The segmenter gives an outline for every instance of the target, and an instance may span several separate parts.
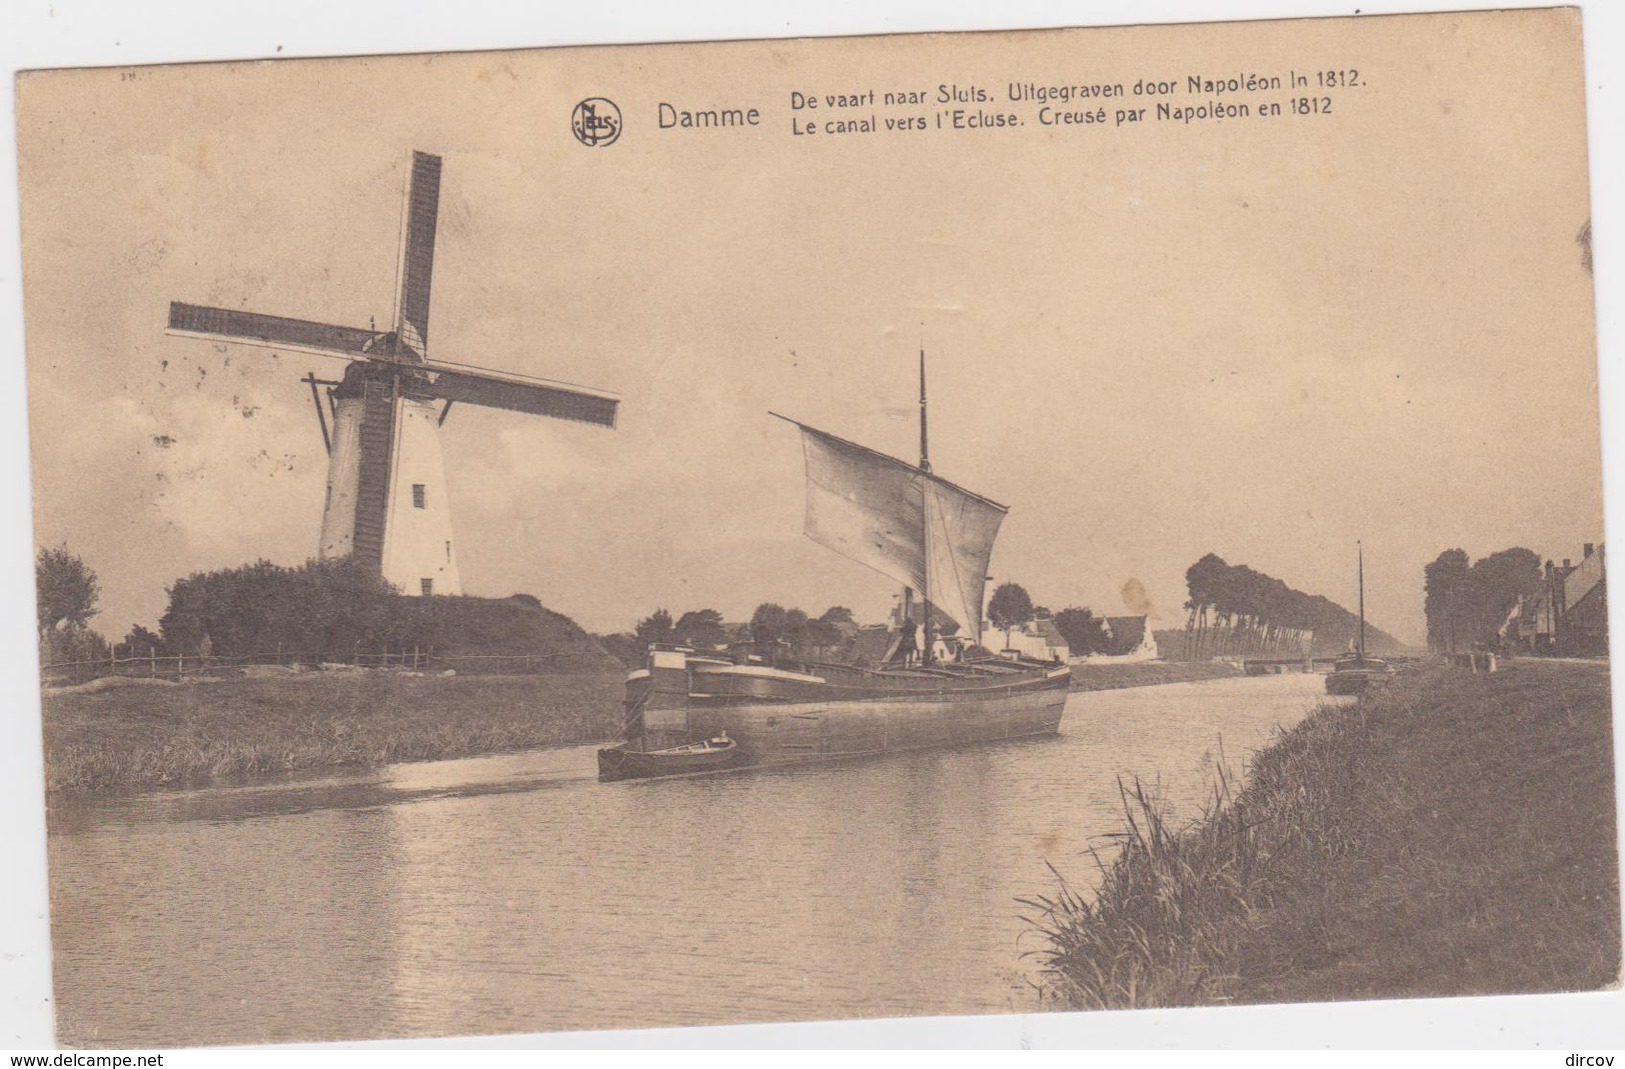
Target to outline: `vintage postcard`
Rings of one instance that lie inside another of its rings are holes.
[[[177,1047],[851,1019],[1595,991],[1618,986],[1621,934],[1582,20],[1574,7],[1404,16],[528,50],[25,71],[15,88],[56,1040],[65,1047]]]

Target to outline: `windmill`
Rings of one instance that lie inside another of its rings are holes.
[[[235,310],[171,303],[167,334],[338,358],[349,362],[339,382],[307,375],[330,461],[318,556],[324,559],[349,556],[408,594],[460,594],[439,432],[454,402],[615,427],[618,397],[592,389],[429,359],[426,350],[441,171],[441,157],[414,151],[406,193],[398,274],[397,306],[391,330],[360,329]]]

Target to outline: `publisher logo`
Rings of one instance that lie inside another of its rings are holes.
[[[583,100],[574,107],[571,123],[573,133],[579,142],[589,147],[606,147],[614,143],[620,135],[622,127],[622,118],[618,106],[606,98],[594,97]]]

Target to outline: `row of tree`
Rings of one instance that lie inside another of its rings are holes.
[[[1521,597],[1538,593],[1542,579],[1541,558],[1528,548],[1516,547],[1491,554],[1470,564],[1467,552],[1458,548],[1446,550],[1424,568],[1425,610],[1429,648],[1439,651],[1450,652],[1497,644],[1500,629]]]
[[[138,624],[113,648],[88,623],[98,613],[99,585],[93,570],[65,547],[42,548],[37,557],[38,622],[45,662],[204,654],[223,659],[253,657],[281,651],[289,656],[341,659],[348,653],[433,645],[445,626],[429,626],[422,599],[403,599],[384,579],[346,560],[311,561],[292,569],[262,560],[246,566],[191,574],[168,588],[169,602],[156,631]],[[745,628],[730,630],[719,611],[708,608],[687,611],[675,617],[663,607],[638,621],[631,633],[599,636],[600,643],[625,663],[640,663],[651,644],[677,644],[706,649],[748,640],[765,652],[784,652],[805,659],[845,659],[854,656],[854,617],[849,607],[833,606],[816,616],[769,602],[758,605]],[[1103,620],[1086,608],[1070,607],[1056,613],[1035,603],[1022,585],[1008,581],[995,589],[986,609],[991,624],[1007,633],[1036,620],[1052,620],[1075,653],[1104,652],[1109,646]],[[935,633],[951,637],[958,625],[939,616]]]
[[[1247,567],[1231,565],[1215,554],[1208,553],[1187,569],[1187,657],[1206,657],[1228,652],[1299,652],[1303,639],[1312,633],[1314,653],[1335,652],[1347,648],[1359,629],[1359,617],[1326,597],[1297,591],[1281,580]],[[1399,642],[1379,629],[1366,626],[1366,648],[1380,652],[1399,648]]]
[[[851,650],[852,638],[838,626],[854,623],[851,609],[834,605],[816,618],[797,608],[786,608],[775,603],[759,604],[747,625],[730,627],[719,612],[710,608],[686,611],[676,618],[664,607],[639,620],[631,633],[598,636],[602,645],[626,664],[641,664],[651,644],[683,645],[697,649],[716,649],[743,641],[753,644],[764,657],[787,650],[794,656],[811,660],[840,659]]]
[[[876,650],[861,650],[852,610],[844,606],[834,606],[815,617],[800,609],[769,602],[758,605],[748,623],[730,628],[716,609],[689,610],[674,618],[664,607],[639,620],[631,633],[600,636],[600,642],[626,664],[639,664],[652,643],[674,644],[712,650],[735,643],[749,643],[764,657],[779,655],[801,660],[852,661],[875,655]],[[1022,585],[1008,581],[995,589],[987,608],[989,623],[1005,632],[1007,645],[1011,631],[1037,620],[1052,620],[1075,654],[1108,651],[1110,643],[1103,620],[1087,608],[1070,607],[1057,613],[1034,603]],[[937,637],[951,638],[960,631],[957,623],[939,615],[933,628]]]
[[[195,573],[169,587],[169,603],[156,632],[138,624],[113,648],[88,623],[98,613],[99,585],[93,570],[64,547],[41,549],[37,558],[38,620],[44,662],[203,654],[227,660],[278,653],[310,659],[341,659],[358,649],[369,651],[431,645],[442,636],[429,623],[420,599],[403,599],[388,583],[348,560],[310,561],[293,569],[262,560],[243,567]],[[625,662],[638,664],[652,643],[679,644],[705,649],[748,640],[765,653],[785,652],[803,659],[847,659],[854,655],[853,611],[834,605],[817,616],[769,602],[758,606],[743,631],[730,631],[720,612],[709,608],[686,611],[676,618],[664,607],[639,620],[631,633],[600,637],[601,644]],[[1052,619],[1076,654],[1106,649],[1104,621],[1085,608],[1070,607],[1058,613],[1034,604],[1024,587],[1008,581],[996,589],[987,607],[991,624],[1007,632],[1035,620]],[[939,618],[937,634],[952,635],[958,627]]]
[[[195,574],[175,582],[158,633],[138,625],[113,649],[90,625],[101,593],[94,571],[65,547],[40,548],[36,561],[37,617],[43,659],[48,663],[133,656],[209,653],[221,657],[260,655],[276,649],[334,658],[357,648],[382,649],[429,641],[423,614],[406,611],[407,602],[380,577],[345,560],[313,561],[292,569],[262,561],[244,567]],[[1317,652],[1344,648],[1359,625],[1356,616],[1327,598],[1294,590],[1280,580],[1209,553],[1187,569],[1187,646],[1193,634],[1261,650],[1291,644],[1312,631]],[[1448,651],[1495,643],[1500,628],[1520,597],[1535,594],[1542,583],[1540,557],[1518,546],[1471,562],[1463,549],[1447,549],[1424,568],[1428,638],[1431,648]],[[652,643],[670,643],[709,649],[746,638],[765,650],[786,650],[806,659],[834,659],[852,652],[852,610],[836,605],[814,618],[802,610],[765,602],[756,608],[744,634],[731,633],[720,613],[707,607],[674,617],[663,608],[640,620],[631,634],[605,636],[600,640],[623,661],[639,662]],[[1110,651],[1104,620],[1085,607],[1069,607],[1057,613],[1034,603],[1022,585],[1009,581],[996,588],[986,607],[990,624],[1006,633],[1037,620],[1051,620],[1075,655]],[[1391,636],[1367,626],[1368,649],[1398,646]],[[956,628],[946,624],[937,633],[950,635]]]

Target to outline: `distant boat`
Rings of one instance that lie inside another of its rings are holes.
[[[944,660],[934,654],[933,629],[940,620],[957,623],[965,651],[979,647],[982,603],[989,559],[1006,507],[933,474],[928,457],[924,357],[921,353],[921,459],[917,466],[800,423],[806,473],[805,534],[813,540],[904,585],[904,619],[909,621],[912,591],[921,591],[924,632],[920,659],[907,658],[872,667],[819,663],[778,664],[766,658],[669,646],[651,647],[647,666],[628,675],[624,740],[598,752],[600,781],[756,767],[802,765],[873,754],[1049,735],[1058,731],[1072,676],[1068,665],[983,654]],[[694,748],[719,737],[731,740],[725,756]]]
[[[1373,686],[1386,684],[1392,680],[1396,670],[1387,662],[1366,656],[1363,573],[1363,545],[1357,541],[1359,597],[1359,626],[1356,650],[1339,658],[1334,664],[1333,671],[1326,677],[1326,693],[1333,695],[1351,695],[1360,693]]]

